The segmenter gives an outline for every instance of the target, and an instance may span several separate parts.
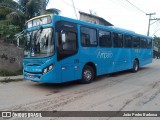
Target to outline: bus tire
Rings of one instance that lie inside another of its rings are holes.
[[[138,60],[134,60],[133,65],[132,72],[138,72],[139,68],[139,64]]]
[[[85,65],[82,72],[82,79],[80,81],[81,83],[86,84],[90,83],[94,80],[95,76],[95,73],[93,67],[89,66],[90,65]]]

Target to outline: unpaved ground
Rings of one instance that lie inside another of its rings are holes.
[[[102,76],[97,78],[93,83],[84,85],[77,82],[66,83],[62,84],[43,84],[35,83],[28,81],[15,82],[7,83],[0,83],[0,111],[12,111],[10,110],[19,111],[51,111],[55,110],[60,111],[160,111],[160,60],[154,60],[153,64],[148,65],[140,69],[139,73],[132,73],[129,71],[122,72],[109,75]],[[136,120],[140,118],[77,118],[81,120],[88,119],[94,120],[101,119],[108,119],[115,120],[119,119],[124,120],[129,120],[131,119]],[[74,120],[75,118],[49,118],[52,119],[63,119]],[[150,118],[141,118],[145,120],[150,120]],[[151,118],[158,120],[160,118]]]

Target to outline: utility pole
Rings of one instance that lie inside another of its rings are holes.
[[[74,2],[75,1],[71,0],[72,2],[72,3],[74,10],[77,20],[78,19],[77,12],[76,14],[76,9],[74,3]]]
[[[150,26],[151,24],[150,23],[152,19],[151,20],[151,16],[157,14],[155,13],[149,13],[151,14],[147,14],[145,15],[149,15],[149,20],[148,29],[147,36],[149,36]]]

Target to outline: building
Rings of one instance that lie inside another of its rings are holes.
[[[114,25],[104,19],[98,16],[91,14],[90,14],[83,12],[79,11],[80,16],[80,20],[92,23],[97,24],[103,25],[106,26],[112,26]]]

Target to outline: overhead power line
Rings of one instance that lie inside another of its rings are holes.
[[[156,24],[154,26],[154,33],[153,31],[152,36],[156,35],[154,34],[160,34],[158,33],[160,30],[160,20],[158,20],[158,23],[156,20]]]
[[[65,0],[59,0],[69,6],[73,7],[78,10],[80,11],[80,9],[76,7],[72,6],[74,5],[67,2],[63,1]]]
[[[127,2],[134,7],[141,12],[145,14],[147,14],[147,13],[132,3],[130,1],[126,0],[126,2]]]
[[[121,5],[120,6],[129,10],[131,10],[131,8],[129,7],[124,3],[126,1],[128,3],[132,6],[138,11],[143,14],[148,15],[149,15],[149,22],[147,35],[149,35],[150,24],[151,25],[155,23],[160,20],[158,17],[158,19],[154,17],[152,17],[153,13],[148,14],[143,10],[138,7],[134,4],[132,3],[128,0],[123,0],[124,2],[120,1],[115,1],[117,2],[110,0],[113,2],[117,4],[117,5]],[[76,10],[81,11],[79,8],[75,7],[74,2],[73,4],[73,0],[72,0],[72,4],[69,3],[63,0],[59,0],[62,2],[68,5],[69,6],[73,7],[75,12],[76,18],[78,18],[76,12]],[[156,31],[153,35],[159,31],[160,29],[156,30]],[[155,22],[151,23],[152,20],[157,20]]]
[[[136,14],[142,14],[144,15],[144,13],[143,13],[140,11],[138,11],[140,10],[136,8],[131,4],[127,2],[125,1],[127,0],[111,0],[109,1],[113,2],[119,6],[120,6]]]
[[[153,36],[160,30],[160,26],[154,33],[152,36]]]
[[[160,22],[160,19],[157,19],[157,20],[150,24],[151,25],[158,22],[159,20]]]

